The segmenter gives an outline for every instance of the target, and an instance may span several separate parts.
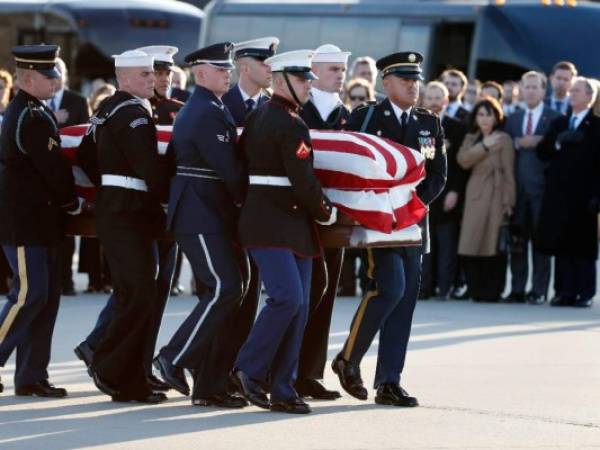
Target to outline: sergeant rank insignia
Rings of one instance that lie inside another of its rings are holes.
[[[426,159],[434,159],[435,155],[435,137],[431,137],[430,134],[431,134],[429,130],[420,130],[418,140],[420,146],[420,150],[423,155]]]

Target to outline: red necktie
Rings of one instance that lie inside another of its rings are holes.
[[[531,110],[528,114],[525,133],[526,135],[530,135],[534,132],[533,131],[532,114]]]

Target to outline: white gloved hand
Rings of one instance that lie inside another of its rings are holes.
[[[85,201],[83,198],[79,197],[78,198],[78,205],[76,210],[71,211],[67,211],[68,214],[73,216],[78,215],[82,212],[82,207]]]
[[[331,213],[329,219],[326,221],[317,221],[318,224],[326,226],[334,224],[337,220],[337,208],[334,206],[332,206]]]

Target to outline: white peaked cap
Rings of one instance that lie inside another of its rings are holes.
[[[142,51],[138,50],[129,50],[124,52],[119,55],[112,55],[115,61],[115,67],[153,67],[154,61],[154,57]]]
[[[312,63],[342,63],[347,64],[348,57],[351,55],[351,52],[344,52],[338,47],[332,44],[325,44],[318,47],[315,51]]]
[[[154,62],[161,62],[169,64],[174,64],[173,56],[178,53],[178,48],[173,46],[161,45],[153,45],[151,46],[147,46],[136,49],[154,57]]]
[[[305,71],[304,69],[311,70],[311,64],[314,51],[312,50],[295,50],[277,54],[265,60],[266,64],[270,65],[273,72],[284,71],[298,72]]]
[[[280,42],[277,37],[265,37],[234,43],[234,48],[233,50],[236,58],[247,56],[258,58],[267,58],[273,56]]]

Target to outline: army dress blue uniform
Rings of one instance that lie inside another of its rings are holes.
[[[398,386],[405,359],[420,282],[422,253],[429,251],[427,216],[421,224],[423,240],[422,247],[378,248],[368,250],[368,274],[371,283],[353,319],[349,335],[340,354],[334,361],[334,367],[339,360],[348,361],[357,367],[371,344],[378,330],[380,334],[377,366],[374,384],[376,388],[386,385]],[[374,106],[365,106],[354,111],[350,118],[347,128],[356,131],[362,131],[389,139],[422,152],[426,161],[426,178],[417,187],[417,195],[426,204],[430,204],[444,188],[447,170],[443,130],[438,116],[423,108],[412,107],[400,114],[388,98]],[[384,76],[397,76],[410,79],[419,79],[422,56],[415,53],[398,53],[378,60],[378,67]],[[366,400],[367,392],[361,389],[361,398]],[[416,398],[413,404],[405,406],[416,406]]]
[[[193,401],[214,398],[226,392],[229,366],[222,357],[228,340],[220,335],[226,330],[227,321],[242,296],[242,282],[235,249],[235,223],[246,185],[246,176],[235,149],[237,135],[233,118],[219,97],[205,87],[197,85],[192,95],[180,112],[174,126],[171,143],[176,160],[176,175],[172,178],[167,220],[167,226],[173,233],[179,246],[190,262],[194,276],[205,289],[197,294],[199,302],[175,333],[167,345],[162,348],[156,361],[181,369],[186,368],[195,373]],[[195,60],[205,60],[198,55],[204,54],[218,61],[228,59],[228,55],[214,56],[215,48],[221,48],[224,44],[216,44],[185,57],[193,64]],[[229,69],[233,67],[230,63],[222,67]]]
[[[67,391],[50,386],[47,381],[53,330],[58,310],[61,290],[61,267],[57,248],[64,235],[64,212],[78,210],[79,202],[75,194],[74,181],[70,165],[62,158],[57,122],[52,112],[40,100],[21,88],[7,108],[2,125],[0,151],[0,243],[15,276],[8,300],[0,312],[0,367],[4,365],[13,351],[17,351],[15,379],[16,395],[65,396]],[[54,67],[58,46],[18,46],[12,51],[17,59],[17,67],[39,71],[49,78],[58,78],[58,72]]]

